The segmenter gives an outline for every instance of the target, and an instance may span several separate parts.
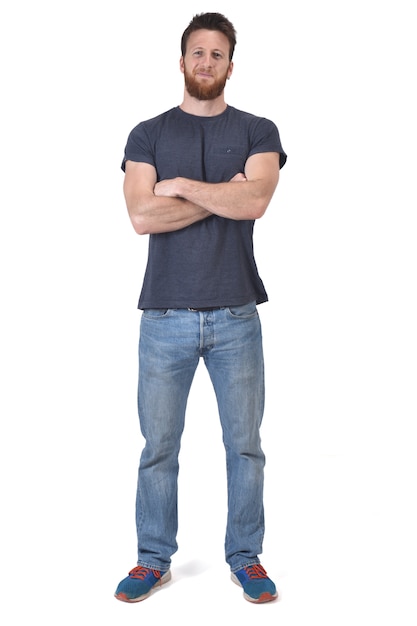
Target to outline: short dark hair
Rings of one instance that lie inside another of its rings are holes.
[[[219,31],[225,35],[229,42],[229,59],[231,62],[236,44],[236,32],[232,23],[223,15],[219,13],[201,13],[196,15],[195,15],[184,32],[181,39],[181,53],[183,57],[185,56],[187,43],[188,39],[192,32],[202,29]]]

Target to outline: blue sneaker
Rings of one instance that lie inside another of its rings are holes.
[[[119,584],[114,595],[119,600],[132,603],[141,601],[148,598],[154,588],[162,585],[171,579],[171,574],[170,570],[164,572],[140,566],[138,566],[129,571],[129,576],[122,580]]]
[[[244,598],[249,601],[255,603],[262,603],[272,601],[278,597],[278,593],[275,585],[272,580],[268,577],[267,573],[261,564],[254,564],[243,568],[231,574],[232,581],[244,588]]]

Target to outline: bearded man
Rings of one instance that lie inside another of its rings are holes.
[[[149,235],[148,258],[138,303],[140,314],[138,409],[140,427],[145,443],[140,457],[136,501],[138,552],[137,564],[119,584],[114,595],[120,600],[134,603],[146,599],[152,591],[171,579],[171,558],[177,550],[178,513],[177,509],[178,459],[188,397],[195,372],[201,358],[208,371],[216,396],[226,458],[228,506],[224,549],[232,580],[243,588],[245,599],[256,604],[277,599],[277,589],[260,562],[264,532],[263,486],[265,457],[261,447],[260,429],[264,408],[264,366],[261,325],[257,306],[269,300],[253,255],[253,224],[264,215],[278,184],[279,173],[286,160],[276,125],[271,121],[237,109],[225,103],[225,83],[232,75],[236,33],[232,23],[220,13],[196,14],[182,35],[180,69],[184,76],[184,94],[182,104],[136,126],[129,134],[122,164],[126,205],[134,230],[140,235]]]

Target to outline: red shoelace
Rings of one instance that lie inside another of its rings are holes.
[[[251,566],[249,566],[244,568],[249,578],[253,579],[257,579],[268,578],[267,573],[263,567],[259,564],[255,564]]]
[[[144,580],[146,576],[147,576],[149,572],[152,572],[156,578],[160,578],[161,576],[161,572],[157,570],[146,568],[142,566],[136,566],[136,567],[132,569],[129,573],[129,577],[136,579]]]

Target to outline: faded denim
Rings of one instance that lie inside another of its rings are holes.
[[[165,571],[169,569],[172,555],[176,552],[178,523],[177,506],[178,458],[188,396],[197,366],[201,357],[209,373],[216,395],[226,454],[228,510],[225,544],[225,558],[232,571],[259,561],[264,533],[263,487],[265,458],[261,446],[260,429],[264,408],[264,367],[261,325],[255,302],[246,305],[201,312],[184,309],[148,309],[142,312],[140,329],[138,403],[140,426],[145,442],[139,466],[136,508],[139,565]]]

